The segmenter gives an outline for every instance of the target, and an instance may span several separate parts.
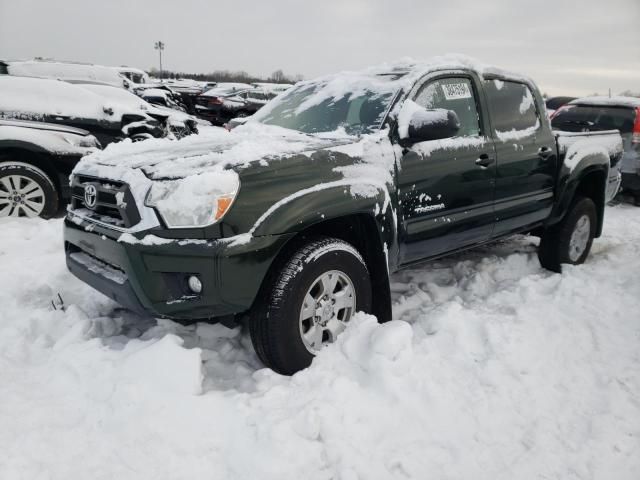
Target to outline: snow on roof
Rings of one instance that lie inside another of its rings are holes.
[[[640,107],[640,98],[621,96],[614,96],[610,97],[606,96],[592,96],[588,97],[584,97],[576,99],[570,102],[569,105],[577,105],[575,104],[583,105],[606,106],[615,106],[636,107],[634,108]]]
[[[121,103],[116,104],[93,92],[88,90],[86,86],[73,85],[59,80],[24,77],[17,77],[9,75],[0,75],[0,115],[9,118],[41,119],[45,115],[113,121],[118,119],[123,113],[131,112],[131,108],[125,108]],[[112,114],[105,112],[109,107],[113,110]],[[95,85],[91,88],[100,88]],[[139,111],[135,112],[143,114]]]
[[[103,97],[109,101],[114,103],[118,103],[129,108],[146,110],[150,105],[140,97],[126,90],[108,85],[84,84],[78,84],[78,86]]]
[[[449,54],[424,61],[414,60],[410,58],[390,63],[385,63],[356,71],[345,71],[320,77],[315,79],[298,82],[296,86],[283,95],[290,95],[302,89],[315,89],[314,93],[308,96],[305,100],[297,109],[297,113],[326,101],[337,100],[346,96],[354,98],[371,94],[385,96],[392,95],[400,91],[407,91],[413,87],[418,79],[431,72],[441,70],[473,70],[482,78],[499,78],[519,81],[535,86],[531,80],[519,74],[511,73],[493,66],[483,64],[467,56],[456,54]],[[276,104],[272,102],[261,109],[253,118],[258,119],[269,115]]]
[[[120,87],[124,87],[124,79],[116,67],[109,67],[98,65],[94,65],[67,63],[50,61],[29,60],[27,61],[9,61],[7,69],[10,75],[32,77],[43,77],[70,80],[81,80],[83,79],[97,81]]]
[[[156,88],[147,88],[143,90],[142,90],[141,94],[143,98],[146,97],[158,97],[167,98],[169,91],[164,89]]]
[[[297,85],[331,79],[342,76],[381,77],[388,77],[391,82],[397,82],[401,84],[411,84],[420,77],[431,71],[449,69],[461,69],[472,70],[482,77],[501,77],[529,83],[533,83],[531,79],[518,73],[510,72],[501,68],[483,63],[468,56],[460,54],[447,54],[424,60],[417,60],[410,58],[405,58],[394,62],[384,63],[357,71],[345,71],[311,80],[300,82]]]
[[[145,71],[137,68],[124,66],[120,66],[122,67],[115,67],[117,71],[129,73],[128,72],[134,73],[140,75],[147,75]]]
[[[278,84],[272,83],[256,82],[251,85],[261,89],[266,92],[279,93],[287,90],[293,86],[292,84]]]
[[[253,85],[244,83],[218,83],[216,86],[202,93],[201,95],[206,96],[212,96],[223,95],[237,91],[247,90],[256,88]]]

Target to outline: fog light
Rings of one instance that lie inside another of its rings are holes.
[[[202,291],[202,283],[198,277],[196,276],[190,276],[188,279],[188,285],[191,291],[195,293],[201,293]]]

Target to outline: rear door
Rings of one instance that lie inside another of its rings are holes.
[[[404,265],[488,240],[493,226],[493,197],[495,173],[495,154],[492,140],[486,138],[488,123],[477,77],[468,72],[434,75],[417,88],[411,98],[419,105],[429,109],[441,108],[455,111],[461,123],[459,137],[421,142],[403,150],[397,176],[401,217],[400,263]]]
[[[555,140],[538,94],[525,83],[497,79],[484,81],[486,98],[491,116],[492,130],[497,156],[495,203],[496,223],[493,236],[501,236],[519,231],[529,226],[535,225],[547,218],[553,205],[553,196],[557,167],[557,154]]]

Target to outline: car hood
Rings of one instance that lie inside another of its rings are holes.
[[[178,179],[213,171],[231,168],[240,169],[245,168],[253,162],[259,162],[263,165],[273,159],[306,152],[310,154],[319,149],[357,142],[358,138],[337,132],[327,135],[309,135],[291,130],[251,122],[230,131],[218,128],[208,129],[200,134],[189,136],[177,141],[165,139],[148,140],[144,142],[133,143],[126,141],[111,145],[103,151],[91,155],[82,160],[76,170],[81,171],[91,171],[94,175],[112,178],[120,171],[125,174],[124,170],[140,170],[149,178],[153,180]]]

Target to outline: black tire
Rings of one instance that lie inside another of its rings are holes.
[[[597,212],[595,204],[590,198],[582,197],[577,197],[572,204],[562,221],[555,225],[545,230],[541,238],[538,254],[539,261],[544,268],[558,273],[562,272],[562,264],[582,264],[589,254],[595,235],[597,220]],[[589,221],[588,239],[583,249],[571,249],[572,236],[585,215]]]
[[[348,243],[338,239],[325,237],[318,237],[310,240],[300,248],[269,278],[252,312],[249,322],[250,334],[254,348],[259,358],[266,366],[281,374],[290,375],[309,366],[314,356],[309,350],[302,339],[300,316],[304,298],[308,291],[322,274],[336,270],[346,275],[352,283],[355,291],[356,311],[371,312],[372,304],[371,282],[366,264],[356,249]]]
[[[0,197],[6,198],[3,194],[10,194],[18,190],[10,190],[11,186],[20,187],[20,185],[15,185],[15,178],[21,178],[24,186],[28,182],[23,179],[28,179],[34,182],[40,187],[42,194],[31,199],[33,202],[42,203],[42,210],[35,215],[47,220],[52,217],[58,212],[60,204],[60,196],[53,182],[45,172],[38,168],[29,164],[23,162],[5,161],[0,157]],[[27,212],[33,214],[34,210],[23,203],[21,207],[11,207],[12,204],[0,204],[0,217],[9,216],[28,217]]]

